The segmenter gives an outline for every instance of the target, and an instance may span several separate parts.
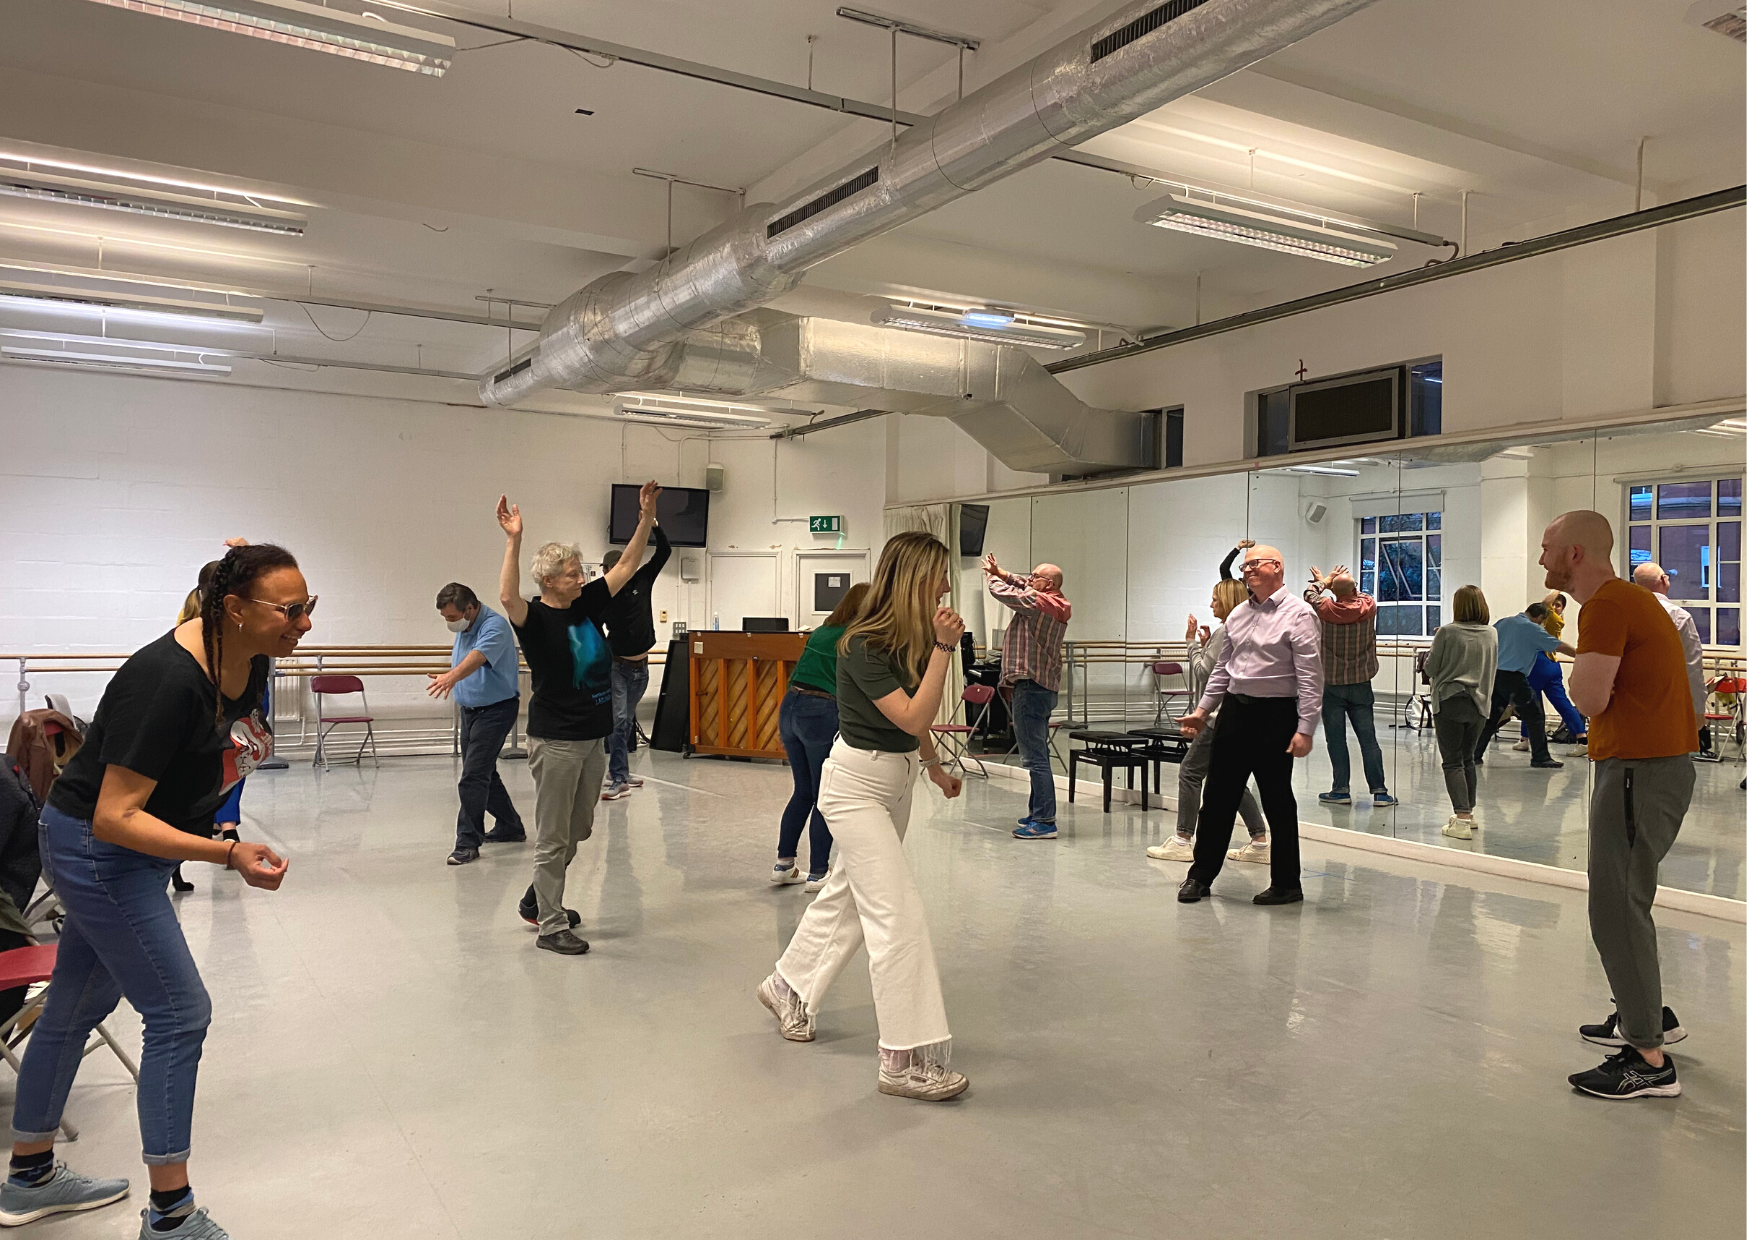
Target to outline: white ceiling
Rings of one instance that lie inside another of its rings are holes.
[[[599,274],[658,256],[667,234],[664,185],[630,174],[635,165],[771,197],[816,179],[884,139],[884,125],[623,63],[604,68],[539,43],[483,47],[500,36],[421,18],[467,48],[442,80],[395,71],[74,0],[0,0],[0,150],[71,154],[110,166],[177,171],[313,203],[307,236],[285,238],[0,198],[0,259],[98,266],[156,275],[479,313],[483,293],[554,303]],[[1743,46],[1684,20],[1691,0],[1384,0],[1263,63],[1087,144],[1086,150],[1189,180],[1407,225],[1418,208],[1421,229],[1456,239],[1466,189],[1471,249],[1633,209],[1636,150],[1643,137],[1647,203],[1743,182]],[[1057,161],[1014,176],[817,268],[793,305],[855,315],[854,294],[926,293],[1000,301],[1137,326],[1178,324],[1206,317],[1352,281],[1351,270],[1144,227],[1131,214],[1167,189]],[[815,34],[815,88],[884,103],[889,91],[886,34],[833,16],[837,0],[639,0],[514,0],[515,18],[797,84],[806,82],[808,34]],[[503,331],[270,302],[258,350],[475,372],[503,355]],[[1113,0],[869,0],[868,6],[986,41],[966,63],[971,88],[1117,6]],[[953,97],[957,61],[952,48],[900,40],[900,107],[929,113]],[[734,197],[681,186],[674,198],[674,236],[681,242],[726,217]],[[320,383],[467,399],[465,383],[330,371]],[[236,381],[302,383],[287,368],[238,363]],[[0,310],[0,328],[38,325],[29,311]],[[1434,252],[1408,243],[1396,264],[1419,266]]]

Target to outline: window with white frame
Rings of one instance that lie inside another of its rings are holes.
[[[1703,643],[1731,646],[1742,646],[1741,565],[1742,557],[1743,477],[1737,476],[1653,480],[1626,485],[1626,571],[1655,560],[1670,577],[1669,597],[1691,613]]]
[[[1380,636],[1430,636],[1441,624],[1442,512],[1430,511],[1362,517],[1357,522],[1359,589],[1374,596],[1378,604],[1377,631]]]

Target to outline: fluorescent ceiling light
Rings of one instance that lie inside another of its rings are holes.
[[[1012,311],[975,307],[962,311],[953,311],[910,305],[889,305],[872,313],[870,321],[876,325],[915,332],[1018,346],[1051,349],[1072,349],[1085,343],[1087,336],[1085,331],[1025,320]]]
[[[227,375],[232,373],[232,366],[203,362],[145,356],[127,356],[43,348],[0,346],[0,356],[14,357],[24,361],[62,364],[78,368],[147,373],[190,373],[208,375]]]
[[[1359,477],[1359,470],[1313,465],[1300,465],[1286,468],[1283,472],[1289,473],[1344,477]]]
[[[157,296],[129,291],[86,289],[24,281],[0,276],[0,299],[13,299],[37,302],[51,302],[134,312],[186,316],[230,323],[260,324],[265,312],[256,308],[176,297]]]
[[[1696,429],[1695,433],[1714,436],[1741,438],[1748,435],[1748,420],[1741,418],[1730,418],[1716,423],[1709,427]]]
[[[106,5],[390,67],[441,77],[451,65],[456,48],[455,41],[446,36],[296,0],[215,0],[211,3],[198,3],[193,0],[94,0]]]
[[[126,173],[102,171],[0,154],[0,194],[11,196],[291,236],[303,236],[308,217],[295,209],[297,205],[256,195],[135,176]]]
[[[622,397],[615,405],[615,413],[624,417],[656,420],[717,429],[755,429],[770,426],[773,421],[769,414],[777,412],[761,406],[686,397],[631,393]]]
[[[1366,236],[1329,225],[1338,222],[1311,214],[1221,195],[1205,200],[1185,194],[1171,194],[1137,210],[1134,219],[1158,227],[1349,266],[1368,267],[1394,258],[1397,246],[1379,237]]]

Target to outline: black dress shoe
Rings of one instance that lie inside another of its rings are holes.
[[[539,925],[538,907],[536,902],[526,898],[518,903],[518,912],[522,919],[530,925]],[[569,927],[573,929],[580,925],[581,918],[579,913],[572,909],[565,909]]]
[[[456,866],[467,864],[477,860],[481,854],[478,848],[456,848],[447,859],[447,865]]]
[[[507,831],[501,827],[496,827],[483,835],[483,841],[487,843],[518,843],[525,842],[527,838],[525,829],[518,829],[511,831]]]
[[[540,935],[537,940],[537,946],[542,949],[569,955],[577,955],[586,954],[589,950],[588,942],[574,935],[567,928],[550,935]]]
[[[1253,903],[1257,905],[1279,905],[1303,901],[1304,897],[1302,889],[1281,890],[1271,886],[1253,897]]]
[[[1192,877],[1187,877],[1179,887],[1177,897],[1179,903],[1194,903],[1211,894],[1211,888]]]

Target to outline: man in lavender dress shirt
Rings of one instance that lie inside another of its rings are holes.
[[[1284,585],[1284,567],[1279,549],[1261,544],[1247,549],[1241,575],[1251,597],[1227,615],[1225,647],[1210,676],[1198,708],[1180,721],[1185,734],[1194,738],[1207,724],[1211,712],[1219,710],[1198,828],[1194,862],[1177,895],[1180,902],[1193,903],[1207,896],[1224,860],[1246,780],[1254,774],[1273,843],[1270,886],[1253,898],[1256,905],[1286,904],[1302,900],[1296,804],[1291,785],[1293,759],[1309,756],[1321,712],[1323,680],[1317,612]]]

